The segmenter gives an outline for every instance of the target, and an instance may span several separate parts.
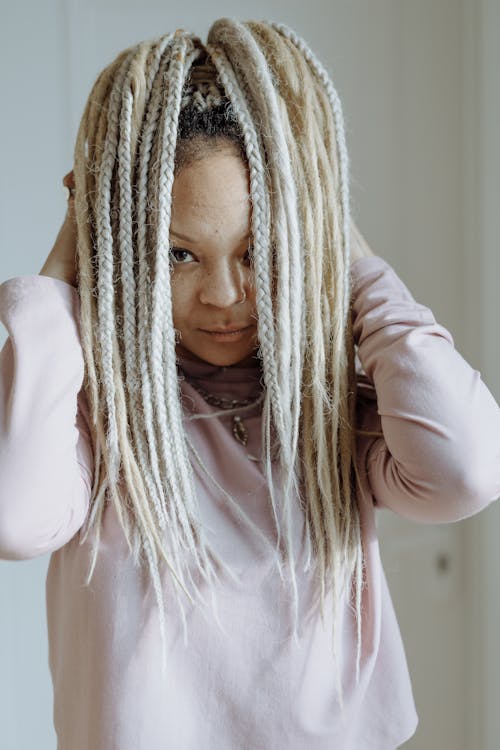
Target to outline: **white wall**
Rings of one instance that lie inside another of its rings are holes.
[[[417,299],[431,308],[437,319],[451,331],[458,349],[484,377],[493,392],[500,395],[500,344],[494,326],[498,316],[498,193],[498,87],[493,57],[500,40],[497,0],[262,0],[214,0],[209,4],[152,0],[24,0],[3,2],[0,30],[0,66],[2,91],[0,213],[0,280],[39,271],[58,231],[65,210],[61,178],[70,169],[77,124],[90,86],[98,73],[125,45],[183,26],[204,37],[212,19],[222,16],[284,20],[306,38],[330,70],[343,103],[351,161],[354,214],[375,253],[387,258]],[[380,531],[383,555],[412,671],[420,725],[407,749],[492,750],[499,735],[494,700],[500,686],[500,678],[479,648],[484,636],[495,647],[493,624],[500,624],[491,577],[479,588],[493,545],[484,547],[485,532],[500,529],[497,507],[463,524],[431,530],[381,515]],[[48,750],[56,746],[52,723],[52,694],[47,662],[44,582],[48,557],[26,562],[0,562],[0,733],[0,746],[6,750]],[[434,598],[438,579],[432,562],[443,548],[453,561],[438,604]],[[477,596],[485,626],[478,631],[465,617],[467,590]],[[471,153],[479,132],[482,146],[477,159]],[[436,662],[445,666],[436,677],[430,670]],[[476,691],[467,680],[473,666]]]
[[[57,233],[65,208],[59,180],[67,170],[68,158],[66,145],[68,141],[66,105],[63,94],[65,75],[64,25],[59,2],[55,0],[7,3],[3,0],[1,10],[0,33],[0,88],[2,92],[0,126],[0,277],[2,281],[13,276],[38,272]],[[47,662],[47,642],[45,614],[45,575],[48,558],[24,562],[0,562],[0,747],[4,750],[53,750],[56,746],[52,723],[52,694]]]
[[[500,0],[462,0],[463,24],[463,63],[462,75],[464,94],[462,99],[463,153],[462,208],[464,240],[463,296],[467,345],[496,398],[500,401],[500,337],[497,330],[500,317],[500,297],[498,288],[500,277],[500,143],[499,134],[500,112]],[[468,709],[466,747],[497,750],[500,736],[500,713],[497,708],[500,688],[500,597],[498,591],[498,572],[500,568],[500,503],[497,502],[464,524],[466,541],[464,561],[467,606],[465,614],[467,671],[466,702]]]

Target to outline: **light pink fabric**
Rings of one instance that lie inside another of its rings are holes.
[[[90,558],[90,544],[79,545],[78,532],[87,513],[92,461],[85,399],[81,390],[84,369],[79,333],[79,302],[76,289],[61,281],[38,275],[14,277],[0,285],[0,318],[10,334],[0,354],[0,558],[25,559],[52,552],[46,583],[50,666],[54,687],[54,718],[59,750],[355,750],[392,750],[414,734],[418,720],[401,637],[379,555],[375,521],[377,504],[420,523],[456,522],[481,510],[500,495],[500,409],[479,374],[456,352],[451,334],[436,322],[431,311],[416,301],[388,263],[377,256],[357,260],[352,267],[354,331],[360,365],[359,424],[368,430],[382,427],[386,439],[359,437],[359,459],[364,489],[359,495],[368,584],[363,592],[363,647],[360,684],[354,682],[356,636],[354,615],[346,604],[342,617],[342,653],[348,720],[344,726],[339,716],[330,657],[330,618],[304,617],[312,582],[299,572],[301,619],[298,645],[288,637],[289,612],[273,560],[273,525],[260,464],[247,456],[260,457],[260,407],[245,419],[250,443],[244,448],[231,435],[230,417],[189,421],[190,414],[215,412],[186,381],[182,385],[187,430],[203,459],[222,486],[236,495],[242,511],[263,532],[260,537],[229,506],[194,463],[201,511],[210,539],[224,559],[241,575],[241,583],[225,582],[216,591],[224,636],[210,617],[188,608],[189,648],[184,648],[181,621],[168,575],[162,583],[166,601],[169,666],[167,685],[161,685],[159,628],[155,602],[148,575],[134,568],[112,507],[106,511],[97,566],[90,589],[82,586]],[[184,360],[184,366],[208,390],[237,398],[257,392],[259,368],[220,368]],[[294,526],[298,539],[303,519],[295,508]]]

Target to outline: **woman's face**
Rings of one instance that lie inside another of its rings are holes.
[[[178,333],[177,354],[186,358],[222,366],[256,364],[257,334],[257,319],[251,259],[251,211],[248,170],[242,159],[229,147],[209,152],[206,156],[181,170],[174,178],[170,235],[170,255],[173,266],[171,274],[174,326]],[[206,331],[227,328],[245,329],[240,333],[219,338]]]

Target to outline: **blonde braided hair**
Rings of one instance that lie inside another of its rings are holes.
[[[97,559],[105,503],[112,502],[136,565],[147,563],[158,604],[163,649],[162,668],[166,666],[165,617],[159,564],[165,562],[173,576],[187,644],[184,593],[191,603],[206,604],[192,570],[205,579],[219,626],[212,584],[221,574],[234,575],[207,542],[200,520],[190,453],[209,474],[184,428],[176,355],[168,252],[173,179],[185,159],[194,158],[196,138],[186,147],[185,135],[178,139],[180,113],[188,104],[204,110],[227,104],[239,124],[238,141],[250,173],[253,247],[259,346],[265,390],[262,418],[263,466],[276,525],[278,570],[283,578],[282,560],[289,564],[295,638],[298,608],[290,503],[296,496],[306,519],[307,569],[314,572],[323,616],[325,595],[332,591],[334,659],[338,661],[336,630],[339,603],[354,575],[358,639],[355,679],[359,679],[363,558],[356,492],[356,435],[364,432],[355,428],[356,382],[350,301],[349,256],[349,177],[341,105],[328,75],[302,40],[281,24],[220,19],[211,26],[206,44],[183,30],[125,49],[98,77],[87,100],[75,145],[75,207],[78,231],[78,288],[81,305],[80,323],[95,470],[89,510],[80,543],[94,530],[94,553],[86,582],[89,586]],[[209,62],[216,72],[216,84],[194,83],[196,66]],[[283,481],[279,488],[273,483],[272,462],[277,460]],[[239,504],[210,476],[235,509]],[[339,699],[343,707],[340,668],[336,670]],[[208,145],[202,136],[201,155]]]

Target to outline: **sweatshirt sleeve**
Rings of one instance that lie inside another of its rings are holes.
[[[358,358],[369,382],[374,388],[372,428],[382,430],[384,438],[372,438],[365,453],[364,467],[375,505],[387,508],[413,521],[425,523],[449,523],[474,515],[500,496],[500,408],[478,372],[470,366],[454,347],[454,341],[448,330],[437,323],[430,309],[417,302],[391,266],[378,255],[356,259],[351,268],[353,333]]]
[[[0,319],[7,329],[8,337],[0,353],[0,558],[14,560],[27,559],[57,550],[70,540],[83,524],[88,509],[91,487],[92,447],[87,423],[88,411],[81,388],[84,375],[84,363],[79,330],[79,300],[76,288],[61,280],[41,275],[17,276],[0,284]]]

